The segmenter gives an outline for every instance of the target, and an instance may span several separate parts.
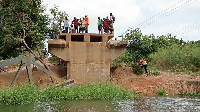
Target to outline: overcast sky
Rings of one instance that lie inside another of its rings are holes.
[[[69,20],[72,21],[74,17],[81,18],[86,14],[90,18],[89,33],[98,33],[97,24],[97,17],[99,16],[102,18],[109,16],[109,13],[112,12],[116,19],[114,24],[115,32],[115,37],[116,37],[122,34],[130,27],[139,27],[144,35],[154,34],[155,36],[165,35],[169,33],[176,35],[178,39],[183,38],[184,41],[191,40],[200,40],[200,0],[43,0],[43,4],[47,6],[47,10],[51,8],[56,4],[59,8],[59,10],[64,11],[69,15]]]

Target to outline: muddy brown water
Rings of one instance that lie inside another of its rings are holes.
[[[85,100],[67,101],[45,102],[41,102],[34,104],[23,105],[15,106],[0,106],[0,112],[199,112],[200,110],[200,98],[182,98],[162,97],[151,97],[147,98],[143,98],[135,100],[118,100],[114,101],[98,100]]]

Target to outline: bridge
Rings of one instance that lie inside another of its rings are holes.
[[[60,32],[60,35],[58,39],[52,39],[48,40],[48,48],[50,53],[60,59],[64,60],[67,70],[67,79],[72,79],[79,83],[94,82],[105,82],[109,80],[110,76],[110,64],[112,60],[116,59],[116,58],[124,53],[126,49],[127,43],[126,41],[112,40],[111,40],[114,36],[114,32],[111,34],[106,34],[84,33],[64,33]]]

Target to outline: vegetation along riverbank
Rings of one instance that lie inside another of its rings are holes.
[[[132,91],[122,89],[122,88],[114,86],[113,85],[108,83],[104,84],[99,83],[95,83],[93,84],[89,84],[79,85],[72,87],[59,87],[51,86],[46,89],[42,90],[41,91],[38,87],[31,85],[22,85],[15,88],[1,89],[0,92],[0,104],[3,105],[15,105],[32,103],[41,102],[53,101],[68,100],[94,100],[98,99],[107,100],[128,99],[132,99],[136,98],[136,93]]]

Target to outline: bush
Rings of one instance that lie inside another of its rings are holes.
[[[50,63],[55,63],[56,61],[56,57],[54,56],[50,57],[48,59]]]
[[[153,67],[149,67],[147,68],[150,75],[151,74],[156,76],[160,75],[160,72],[158,72],[157,68]]]
[[[166,95],[166,90],[164,89],[159,89],[157,92],[158,96],[163,97],[167,96]]]
[[[133,73],[137,75],[139,75],[143,74],[143,70],[139,65],[135,64],[133,64],[132,67]]]

